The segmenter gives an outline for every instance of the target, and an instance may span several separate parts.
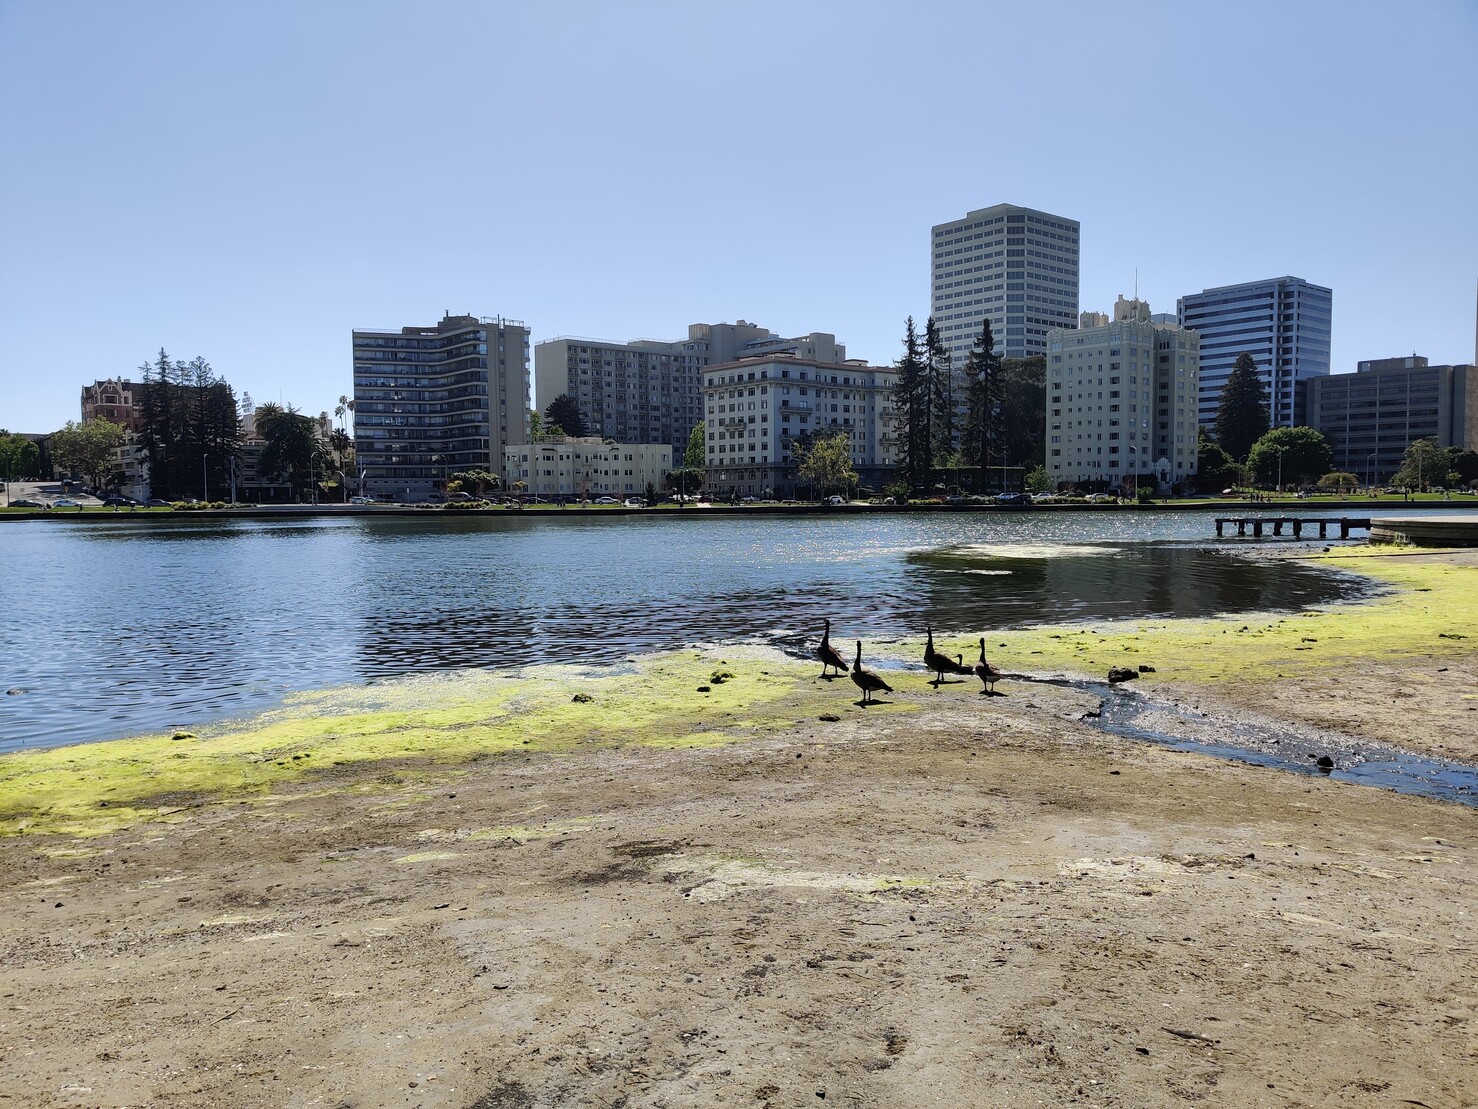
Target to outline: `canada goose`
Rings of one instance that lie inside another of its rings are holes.
[[[999,669],[987,661],[985,653],[984,640],[982,637],[979,641],[980,651],[980,658],[974,669],[974,673],[982,681],[984,688],[983,692],[990,696],[993,692],[993,685],[1004,675]]]
[[[961,655],[959,663],[935,650],[931,627],[927,627],[927,640],[924,655],[926,666],[937,674],[936,680],[932,683],[937,687],[942,683],[945,672],[967,674],[971,671],[963,665]]]
[[[823,669],[822,678],[827,678],[827,667],[833,668],[836,672],[835,676],[847,670],[847,662],[830,643],[829,639],[830,619],[824,621],[824,634],[816,653],[818,658],[823,662]]]
[[[851,669],[851,679],[863,693],[863,705],[868,704],[872,693],[879,691],[893,692],[892,687],[877,673],[864,667],[861,660],[862,644],[858,639],[856,659]]]

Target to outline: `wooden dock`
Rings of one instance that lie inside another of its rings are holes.
[[[1348,539],[1352,530],[1360,529],[1369,532],[1371,525],[1371,518],[1287,517],[1257,517],[1215,518],[1217,538],[1225,537],[1225,528],[1229,525],[1236,525],[1236,536],[1244,537],[1250,534],[1255,538],[1264,538],[1266,528],[1271,528],[1271,534],[1276,537],[1283,536],[1285,527],[1290,528],[1293,538],[1302,539],[1304,526],[1317,526],[1319,539],[1329,538],[1328,529],[1337,525],[1340,539]]]

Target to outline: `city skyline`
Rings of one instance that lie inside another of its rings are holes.
[[[1146,2],[1105,17],[1091,4],[1055,4],[1025,12],[942,2],[916,11],[880,3],[563,5],[544,11],[455,3],[294,7],[82,4],[0,6],[0,141],[17,171],[0,179],[0,306],[10,339],[0,370],[0,427],[46,433],[79,416],[80,388],[98,379],[130,377],[163,346],[175,359],[202,356],[239,392],[318,413],[352,390],[351,332],[464,313],[527,320],[534,345],[561,335],[678,340],[692,321],[758,320],[780,334],[831,331],[853,357],[886,366],[899,356],[905,316],[922,326],[930,305],[929,228],[1001,203],[1060,213],[1081,224],[1079,309],[1101,311],[1135,291],[1159,313],[1199,290],[1293,274],[1334,290],[1332,372],[1353,372],[1358,361],[1417,352],[1439,365],[1473,358],[1478,217],[1468,185],[1478,167],[1478,100],[1468,76],[1478,41],[1478,9],[1452,1],[1396,11],[1375,3],[1188,9]],[[943,20],[966,42],[1014,44],[992,59],[992,94],[1028,96],[1040,110],[984,119],[974,67],[937,58],[930,43]],[[437,49],[403,56],[391,79],[364,62],[399,48],[412,18]],[[935,59],[927,81],[882,79],[907,59]],[[1421,58],[1422,83],[1383,78],[1404,58]],[[505,44],[488,62],[490,36]]]

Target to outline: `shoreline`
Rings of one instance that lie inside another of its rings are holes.
[[[1172,1106],[1203,1099],[1238,1105],[1471,1105],[1478,1064],[1478,821],[1470,808],[1155,747],[1100,732],[1082,719],[1098,702],[1079,690],[1002,679],[999,698],[900,672],[897,692],[864,711],[849,680],[817,681],[815,665],[731,649],[675,652],[614,675],[573,668],[549,682],[521,673],[311,696],[237,737],[121,741],[7,756],[0,797],[0,944],[13,1063],[0,1077],[5,1104],[558,1106],[572,1104],[791,1106],[795,1104],[956,1105],[971,1090],[990,1105]],[[1478,679],[1472,641],[1438,637],[1472,622],[1478,554],[1360,550],[1316,554],[1377,575],[1392,591],[1363,607],[1252,621],[1204,620],[1010,634],[1000,662],[1010,672],[1153,660],[1145,690],[1234,719],[1273,718],[1369,739],[1472,754]],[[17,797],[30,801],[29,831],[17,836]]]

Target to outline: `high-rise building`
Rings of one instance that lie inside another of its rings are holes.
[[[1053,329],[1048,335],[1046,425],[1048,474],[1057,486],[1122,486],[1125,479],[1152,474],[1162,490],[1191,477],[1197,469],[1197,410],[1200,338],[1194,330],[1154,323],[1147,303],[1119,297],[1112,322],[1078,329]]]
[[[932,228],[931,243],[932,272],[930,310],[956,370],[963,366],[986,318],[990,318],[998,355],[1020,357],[1045,352],[1047,332],[1054,328],[1074,329],[1079,323],[1079,221],[1009,204],[999,204]]]
[[[446,316],[438,324],[390,331],[354,330],[353,341],[355,437],[361,489],[368,494],[413,502],[423,500],[444,486],[449,474],[475,469],[500,474],[508,445],[529,441],[529,330],[522,322],[496,317]]]
[[[1300,426],[1307,423],[1307,380],[1330,374],[1332,291],[1299,278],[1288,276],[1211,289],[1178,298],[1179,325],[1201,333],[1200,425],[1209,426],[1215,423],[1220,405],[1221,392],[1240,354],[1249,353],[1268,392],[1270,424],[1274,427]]]
[[[842,362],[801,358],[783,353],[709,366],[704,371],[706,489],[713,495],[802,496],[813,491],[799,474],[793,444],[804,437],[838,432],[847,436],[853,465],[861,484],[881,488],[893,470],[892,389],[897,380],[897,368],[872,366],[859,359]]]
[[[1439,446],[1478,450],[1478,369],[1471,365],[1430,366],[1426,357],[1416,355],[1359,362],[1357,372],[1313,378],[1309,383],[1310,424],[1325,435],[1333,447],[1332,470],[1351,473],[1373,484],[1387,480],[1401,467],[1406,448],[1417,439],[1435,437]]]
[[[739,358],[782,353],[829,362],[846,361],[845,346],[828,333],[814,333],[789,339],[741,319],[737,323],[691,324],[687,339],[667,342],[642,338],[625,343],[562,336],[535,346],[535,386],[538,408],[542,410],[563,393],[575,399],[589,434],[628,443],[666,443],[673,448],[674,458],[680,462],[693,429],[702,419],[702,369],[708,365],[731,362]]]

